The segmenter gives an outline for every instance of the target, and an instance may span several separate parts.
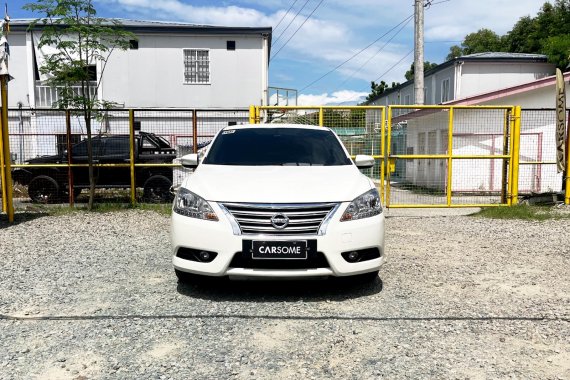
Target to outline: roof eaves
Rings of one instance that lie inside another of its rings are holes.
[[[181,33],[222,35],[237,34],[255,35],[256,34],[272,34],[272,27],[233,27],[176,23],[163,22],[157,21],[142,21],[136,20],[114,19],[122,23],[121,27],[126,30],[135,33],[154,33],[158,34]],[[10,22],[11,31],[27,31],[32,23],[35,19],[15,19]],[[45,26],[38,22],[34,28],[41,30]]]
[[[476,105],[488,101],[502,98],[508,96],[526,92],[555,84],[556,80],[556,76],[555,75],[518,85],[502,89],[476,95],[443,103],[442,105]],[[563,74],[565,83],[566,82],[570,81],[570,71]]]

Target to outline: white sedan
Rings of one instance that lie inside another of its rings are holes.
[[[375,279],[384,260],[384,216],[378,192],[372,180],[361,173],[358,168],[371,168],[375,160],[369,156],[356,156],[354,163],[336,134],[328,128],[300,125],[269,124],[226,127],[217,134],[200,162],[197,154],[182,156],[181,165],[197,169],[183,181],[174,200],[172,217],[171,238],[173,249],[173,265],[180,281],[187,281],[199,275],[239,277],[290,278],[361,275],[364,279]]]

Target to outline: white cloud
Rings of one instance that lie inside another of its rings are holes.
[[[275,73],[275,63],[271,67],[273,77],[284,80],[291,76],[295,79],[286,83],[299,89],[343,62],[385,32],[413,13],[413,1],[367,0],[327,0],[277,55],[282,73]],[[269,0],[241,0],[210,2],[217,5],[194,5],[188,0],[99,0],[99,2],[121,8],[131,15],[138,15],[146,18],[179,21],[201,24],[236,26],[275,26],[293,3],[289,1]],[[507,32],[521,16],[537,14],[543,0],[435,0],[433,6],[425,11],[425,35],[427,41],[462,40],[465,35],[483,28],[489,28],[500,34]],[[367,91],[370,81],[379,79],[388,82],[403,82],[405,73],[413,59],[411,55],[397,65],[413,46],[413,22],[410,22],[400,33],[380,54],[370,58],[388,38],[384,38],[373,47],[345,64],[335,72],[337,81],[331,84],[332,74],[305,91],[318,92],[322,95],[306,95],[305,103],[342,102],[338,94],[348,87]],[[298,2],[273,34],[272,54],[276,54],[293,33],[298,29],[318,2],[311,1],[283,35],[279,37],[304,2]],[[289,60],[307,68],[304,73],[285,70]],[[446,53],[442,51],[446,45],[439,45],[443,48],[432,54],[431,60],[441,62]],[[355,81],[346,81],[347,78],[363,80],[360,89]],[[311,78],[306,72],[313,73]]]
[[[185,21],[199,24],[231,26],[271,26],[273,23],[273,18],[255,9],[235,6],[224,6],[220,7],[202,6],[194,6],[178,0],[164,0],[160,1],[148,0],[101,0],[100,2],[118,5],[123,7],[130,12],[134,12],[154,19],[158,18],[172,20]]]
[[[344,90],[342,91],[338,91],[331,94],[326,93],[320,94],[303,94],[299,95],[298,100],[298,105],[347,105],[356,104],[363,101],[363,98],[369,94],[365,92],[359,92],[348,90]]]

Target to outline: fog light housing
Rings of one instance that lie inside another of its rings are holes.
[[[212,262],[216,258],[217,254],[216,252],[212,252],[203,250],[192,249],[192,248],[181,247],[177,250],[176,255],[178,257],[187,260],[199,262]]]
[[[354,263],[366,261],[376,259],[381,257],[380,249],[376,248],[368,248],[366,249],[357,250],[353,251],[349,251],[341,253],[342,257],[349,263]]]
[[[349,252],[346,257],[347,261],[352,262],[357,262],[360,258],[360,256],[358,252],[354,251],[350,252]]]
[[[211,256],[210,252],[206,251],[201,251],[198,256],[201,261],[207,262],[212,261],[210,260]]]

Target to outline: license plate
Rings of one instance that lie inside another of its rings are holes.
[[[307,259],[307,241],[252,241],[252,259]]]

